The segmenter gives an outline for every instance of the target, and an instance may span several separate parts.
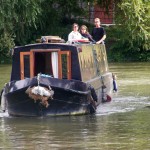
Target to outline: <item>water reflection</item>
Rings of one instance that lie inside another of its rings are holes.
[[[83,150],[89,149],[92,150],[117,150],[115,149],[124,150],[146,150],[150,149],[150,118],[149,120],[150,112],[150,91],[149,93],[150,85],[150,63],[127,63],[123,64],[110,64],[110,70],[118,76],[117,81],[119,88],[118,93],[114,93],[114,97],[112,102],[104,104],[98,107],[96,115],[78,116],[72,116],[44,118],[17,118],[11,117],[6,113],[0,113],[0,149],[16,149],[45,150],[49,149],[58,150],[65,150],[63,149],[72,150],[76,149]]]
[[[98,116],[94,115],[90,116],[80,116],[48,118],[17,118],[5,117],[1,118],[0,134],[0,140],[2,144],[0,148],[7,149],[11,148],[22,149],[31,149],[44,150],[48,148],[51,149],[58,149],[62,150],[67,149],[97,149],[101,150],[108,149],[141,149],[141,150],[145,149],[150,148],[150,132],[149,107],[144,108],[137,111],[131,111],[123,113],[117,113],[106,115]]]
[[[68,149],[74,146],[77,147],[83,144],[89,137],[90,136],[96,137],[95,135],[97,131],[96,116],[75,116],[74,117],[70,117],[42,118],[12,118],[8,117],[6,118],[2,118],[1,127],[3,133],[0,138],[4,140],[3,143],[4,145],[7,140],[7,145],[5,145],[8,148],[14,147],[18,148],[23,148],[22,146],[23,144],[25,149],[46,149],[47,147],[58,148],[64,149],[64,148]],[[76,142],[81,141],[78,143]]]

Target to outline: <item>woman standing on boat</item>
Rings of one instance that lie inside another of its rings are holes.
[[[87,26],[83,25],[82,25],[80,29],[80,32],[83,38],[87,38],[89,41],[94,42],[96,42],[91,38],[93,37],[89,34]]]
[[[96,18],[94,19],[95,23],[94,21],[95,25],[95,26],[93,30],[92,29],[92,34],[91,34],[93,38],[96,42],[96,44],[104,44],[104,40],[106,39],[106,33],[103,27],[101,27],[100,19],[98,18]]]
[[[82,39],[82,37],[78,30],[79,28],[78,24],[76,23],[74,23],[73,26],[73,32],[72,30],[70,34],[69,32],[68,39],[68,41],[71,43],[76,40],[78,40]]]

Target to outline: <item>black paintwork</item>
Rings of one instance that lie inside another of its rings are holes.
[[[78,54],[77,47],[75,46],[64,44],[46,44],[40,43],[42,44],[38,44],[23,46],[17,47],[14,49],[13,60],[12,66],[11,81],[15,80],[19,80],[21,79],[20,76],[21,78],[20,71],[20,52],[29,52],[30,50],[37,49],[35,50],[40,49],[61,49],[61,51],[63,51],[67,50],[71,51],[71,67],[72,77],[70,78],[77,80],[81,80],[80,66],[79,65]],[[25,74],[29,74],[29,70],[31,69],[27,68],[26,68],[25,72],[27,73]],[[41,66],[42,64],[42,60],[37,60],[41,62]]]
[[[8,112],[10,115],[17,116],[39,116],[60,115],[70,115],[71,113],[78,112],[77,114],[82,113],[86,114],[91,112],[94,113],[95,111],[90,105],[91,95],[90,97],[90,92],[88,87],[89,85],[77,80],[66,80],[64,79],[62,80],[54,78],[41,77],[40,80],[40,85],[46,87],[50,85],[53,91],[54,91],[54,95],[52,101],[50,98],[48,108],[47,108],[40,103],[40,100],[35,102],[33,99],[29,98],[28,94],[25,93],[25,92],[29,86],[36,86],[37,84],[37,80],[36,78],[20,80],[21,81],[14,81],[7,84],[5,88],[6,92],[5,96],[8,104],[7,109],[8,107]]]

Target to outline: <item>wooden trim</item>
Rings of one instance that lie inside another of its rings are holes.
[[[68,51],[67,54],[67,65],[68,71],[67,76],[70,81],[72,75],[71,74],[71,51]]]
[[[61,79],[62,79],[62,61],[61,57],[62,51],[59,51],[58,54],[58,78]]]
[[[35,69],[34,64],[35,66],[34,61],[35,58],[34,53],[37,52],[58,52],[58,78],[61,79],[62,79],[62,60],[61,55],[65,54],[66,56],[67,54],[67,79],[71,79],[71,52],[67,50],[65,51],[60,51],[60,49],[31,49],[30,52],[20,52],[20,75],[21,79],[24,79],[24,57],[25,55],[29,55],[30,59],[30,78],[34,77],[34,67]]]
[[[61,50],[59,49],[32,49],[29,51],[36,52],[57,52]]]
[[[62,78],[62,62],[61,55],[66,54],[67,56],[67,79],[69,79],[70,81],[71,77],[71,52],[69,51],[59,51],[58,54],[58,71],[59,69],[58,76],[61,80]]]
[[[29,55],[30,58],[30,52],[20,52],[20,76],[21,80],[24,79],[24,57],[25,55]]]
[[[30,51],[30,78],[34,77],[34,52],[32,51]]]

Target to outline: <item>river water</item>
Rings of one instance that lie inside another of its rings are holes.
[[[95,115],[75,116],[56,117],[46,118],[19,118],[11,117],[6,113],[0,113],[0,149],[5,150],[9,149],[10,150],[45,150],[49,149],[56,150],[150,150],[150,63],[116,63],[114,64],[109,64],[111,72],[115,73],[117,76],[118,92],[113,94],[113,100],[109,103],[103,104],[99,106]],[[3,85],[3,84],[9,80],[9,74],[11,69],[10,65],[0,65],[0,89]]]

